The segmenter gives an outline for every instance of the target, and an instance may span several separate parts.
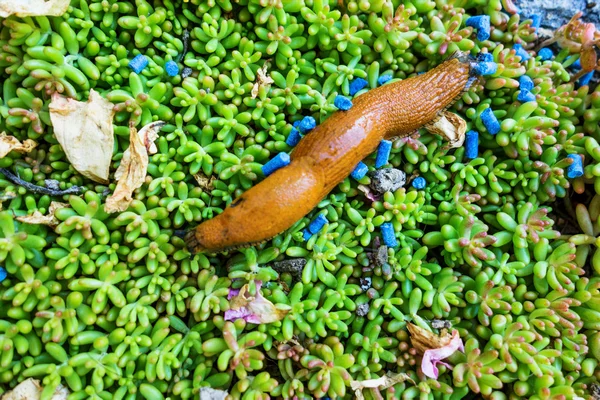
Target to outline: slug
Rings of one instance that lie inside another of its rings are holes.
[[[185,242],[191,252],[220,252],[256,244],[269,239],[287,229],[310,212],[331,190],[349,175],[360,161],[376,150],[381,140],[409,135],[424,125],[433,123],[465,90],[474,74],[472,70],[474,64],[468,55],[458,54],[424,74],[373,89],[353,99],[353,106],[347,111],[337,111],[303,138],[291,153],[290,164],[276,171],[233,201],[221,214],[202,223],[185,234]]]

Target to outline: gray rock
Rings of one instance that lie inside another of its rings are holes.
[[[371,181],[370,186],[373,190],[379,193],[384,193],[390,191],[394,191],[400,188],[405,185],[406,181],[406,175],[403,171],[393,168],[386,168],[384,169],[380,169],[375,171],[370,174]]]
[[[594,23],[599,30],[600,28],[600,1],[587,0],[518,0],[514,3],[521,8],[521,14],[528,17],[535,13],[542,17],[542,27],[554,30],[567,23],[576,12],[583,11],[582,21]]]
[[[366,316],[368,313],[370,309],[370,307],[368,303],[364,303],[357,306],[356,311],[357,316],[362,317]]]
[[[224,391],[210,388],[208,387],[201,387],[199,393],[199,400],[225,400],[228,393]]]

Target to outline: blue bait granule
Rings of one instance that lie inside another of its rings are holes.
[[[292,147],[296,146],[298,144],[302,137],[298,130],[294,127],[293,127],[286,140],[286,144]]]
[[[350,96],[353,96],[358,92],[365,88],[368,84],[368,83],[365,79],[361,78],[356,78],[350,83],[349,88],[349,92]]]
[[[173,77],[178,75],[179,71],[179,66],[173,61],[167,61],[165,65],[165,69],[168,76]]]
[[[294,128],[299,129],[300,123],[301,125],[302,120],[298,120],[294,122],[292,123],[294,124],[292,124]]]
[[[577,59],[572,65],[571,63],[571,67],[575,69],[580,69],[582,68],[581,64],[581,60],[579,59]]]
[[[554,56],[554,55],[553,51],[549,48],[543,48],[538,51],[538,55],[541,59],[543,61],[551,60]]]
[[[471,159],[477,158],[478,154],[479,136],[478,132],[472,130],[466,133],[465,146],[465,154],[466,158]]]
[[[480,52],[477,57],[477,61],[482,62],[494,62],[493,54],[489,53],[486,53]]]
[[[487,108],[481,113],[480,117],[482,122],[490,134],[495,135],[500,132],[500,124],[498,120],[491,109],[492,108]]]
[[[521,57],[521,61],[525,61],[529,59],[531,57],[527,51],[523,48],[521,44],[515,44],[512,48],[516,51],[516,55]]]
[[[386,246],[393,248],[397,246],[398,244],[397,240],[396,239],[393,224],[388,222],[381,225],[381,229],[383,241]]]
[[[310,233],[315,234],[319,232],[328,221],[326,217],[322,214],[319,214],[309,225],[308,229]]]
[[[542,17],[538,14],[534,14],[530,16],[529,19],[532,19],[532,23],[531,26],[536,29],[536,31],[541,27]]]
[[[518,101],[522,103],[532,102],[537,100],[536,96],[528,90],[521,90],[517,98]]]
[[[424,177],[417,177],[412,181],[412,185],[415,189],[420,190],[424,189],[425,188],[427,183]]]
[[[312,236],[312,233],[307,229],[306,228],[303,232],[303,237],[304,241],[308,241]]]
[[[139,74],[148,64],[149,62],[146,56],[139,54],[133,59],[128,63],[129,68],[131,68],[134,72]]]
[[[307,116],[302,119],[297,127],[302,134],[306,134],[312,130],[316,127],[316,122],[314,118],[310,116]]]
[[[528,76],[524,75],[520,77],[519,82],[519,87],[521,90],[525,90],[530,91],[534,88],[534,83],[532,79]]]
[[[473,68],[473,73],[477,75],[482,76],[491,75],[497,72],[498,67],[496,63],[494,62],[478,62]]]
[[[379,145],[377,153],[375,166],[376,168],[380,168],[386,164],[388,163],[389,157],[391,150],[392,146],[392,142],[387,140],[382,140]]]
[[[290,155],[284,152],[281,152],[276,156],[265,164],[262,168],[263,174],[266,176],[268,176],[277,170],[289,164],[290,162]]]
[[[487,15],[481,15],[479,16],[473,16],[467,19],[466,26],[472,27],[477,29],[477,40],[482,41],[488,40],[490,37],[490,31],[491,27],[490,22],[490,17]]]
[[[595,70],[590,72],[584,75],[578,80],[578,84],[581,86],[584,86],[589,85],[590,82],[594,75]]]
[[[384,84],[392,79],[392,76],[390,75],[383,75],[378,78],[378,83],[379,85],[383,85]]]
[[[361,161],[355,168],[351,174],[351,177],[355,179],[355,180],[359,180],[363,178],[366,174],[368,172],[368,168],[366,164],[365,164]]]
[[[334,105],[340,110],[345,111],[349,110],[352,106],[352,101],[346,97],[341,95],[337,95],[334,100]]]
[[[583,176],[584,173],[583,168],[583,160],[581,154],[571,154],[567,156],[567,157],[573,160],[573,163],[567,167],[567,178],[572,179],[577,178]]]
[[[8,275],[6,270],[2,267],[0,267],[0,283],[4,281],[7,277]]]

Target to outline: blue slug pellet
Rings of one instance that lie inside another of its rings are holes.
[[[165,70],[168,76],[173,77],[178,75],[179,71],[179,66],[173,61],[169,61],[165,63]]]
[[[483,124],[486,128],[490,134],[495,135],[500,132],[500,124],[498,120],[491,109],[492,108],[487,108],[481,113],[480,117]]]
[[[567,156],[567,157],[573,160],[572,164],[567,167],[567,176],[569,179],[573,179],[581,177],[584,173],[583,168],[583,160],[581,154],[571,154]]]
[[[353,96],[358,92],[363,89],[368,85],[368,83],[365,79],[361,78],[356,78],[350,83],[349,88],[349,93],[352,97]]]
[[[491,75],[496,73],[498,68],[497,64],[494,62],[479,62],[474,66],[473,71],[476,75],[483,76]]]
[[[383,85],[384,84],[392,79],[392,76],[390,75],[383,75],[378,78],[378,83],[379,85]]]
[[[295,127],[293,127],[288,136],[286,140],[286,144],[292,147],[296,146],[299,142],[301,140],[302,136],[299,132]]]
[[[388,140],[382,140],[379,145],[377,153],[375,166],[376,168],[380,168],[388,163],[389,157],[391,150],[392,146],[392,142]]]
[[[580,69],[582,68],[581,64],[581,60],[579,59],[577,59],[572,65],[571,63],[571,67],[574,69]]]
[[[8,275],[6,270],[2,267],[0,267],[0,283],[1,283],[6,279]]]
[[[397,240],[396,239],[393,224],[388,222],[381,225],[381,231],[384,244],[389,247],[393,248],[397,246],[398,244]]]
[[[303,237],[304,241],[305,241],[309,240],[312,236],[313,234],[308,230],[310,229],[305,229],[303,232]]]
[[[318,233],[328,221],[326,217],[322,214],[320,214],[310,223],[308,228],[311,233],[314,234]]]
[[[298,120],[294,122],[292,123],[294,124],[292,124],[294,128],[299,129],[300,123],[301,125],[302,120]]]
[[[352,106],[352,101],[346,97],[341,95],[337,95],[334,100],[334,105],[340,110],[345,111],[349,110]]]
[[[538,55],[541,59],[543,61],[551,60],[554,56],[554,55],[553,51],[549,48],[543,48],[538,51]]]
[[[355,180],[359,180],[363,178],[366,174],[368,172],[368,168],[366,164],[365,164],[361,161],[355,168],[351,174],[351,177],[355,179]]]
[[[149,61],[146,56],[139,54],[128,63],[129,68],[131,68],[134,72],[138,74],[148,65]]]
[[[477,158],[478,154],[479,136],[478,132],[472,130],[466,133],[465,146],[465,154],[466,158],[472,159]]]
[[[427,183],[424,177],[417,177],[412,181],[412,185],[415,189],[420,190],[424,189],[425,188]]]
[[[538,14],[533,14],[528,18],[532,19],[532,22],[531,26],[536,29],[536,31],[541,27],[542,17]]]
[[[307,116],[302,119],[298,125],[298,128],[301,133],[304,134],[308,133],[316,127],[316,123],[315,119],[311,116]]]
[[[578,80],[578,84],[581,86],[584,86],[589,85],[590,82],[594,75],[595,71],[592,71],[584,75]]]
[[[521,57],[521,61],[525,61],[529,59],[531,57],[527,51],[525,50],[521,44],[515,44],[512,48],[516,51],[516,55],[520,57]]]
[[[487,15],[482,15],[478,16],[474,16],[467,19],[466,24],[467,26],[475,28],[477,31],[477,41],[483,41],[490,39],[490,31],[491,27],[490,22],[490,17]]]
[[[534,87],[534,83],[532,79],[528,76],[524,75],[519,78],[519,88],[522,90],[526,90],[531,91]]]
[[[265,164],[262,168],[263,174],[266,176],[268,176],[277,170],[289,164],[290,162],[290,157],[288,153],[281,152],[276,156]]]
[[[532,102],[537,100],[536,96],[528,90],[521,90],[518,96],[517,95],[517,100],[522,103]]]
[[[480,62],[494,62],[493,54],[489,53],[484,53],[482,52],[478,54],[477,59]]]

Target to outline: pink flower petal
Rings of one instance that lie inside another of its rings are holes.
[[[229,300],[235,296],[239,295],[240,289],[236,289],[230,288],[229,291],[227,298]]]
[[[440,361],[450,356],[458,350],[460,351],[464,351],[464,346],[457,330],[455,330],[449,344],[440,348],[427,350],[424,352],[421,364],[421,369],[424,375],[433,379],[438,379],[439,373],[437,366],[438,363],[447,366],[449,365]]]

